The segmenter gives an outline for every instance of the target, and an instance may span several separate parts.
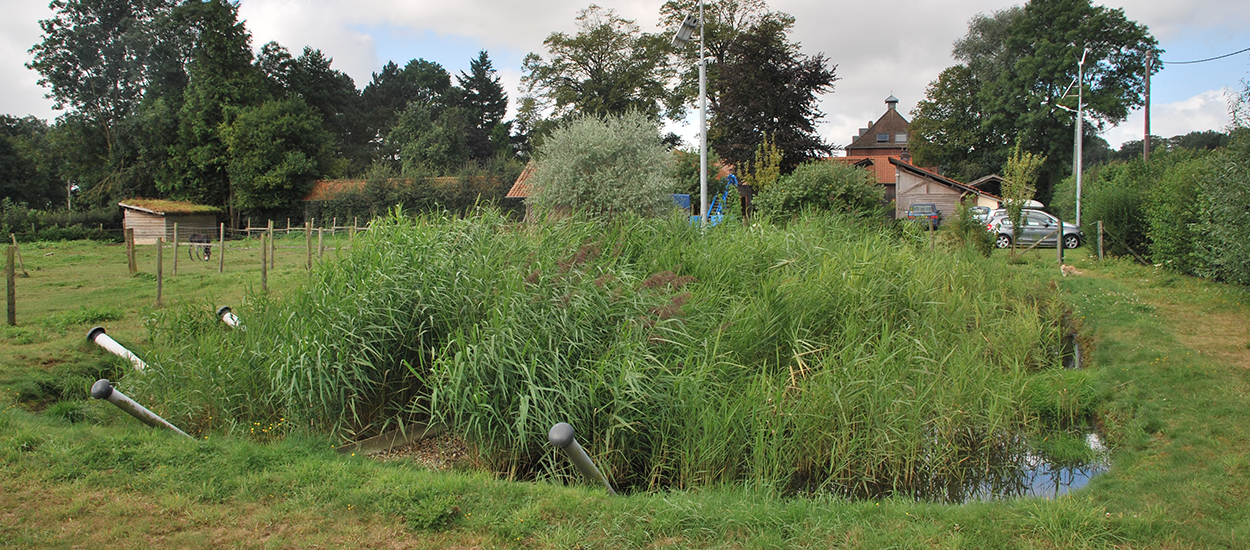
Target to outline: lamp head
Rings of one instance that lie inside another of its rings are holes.
[[[678,30],[672,40],[672,46],[676,48],[683,47],[690,42],[694,31],[699,23],[698,17],[692,14],[687,16]]]

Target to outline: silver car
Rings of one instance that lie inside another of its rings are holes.
[[[1032,209],[1024,209],[1021,216],[1023,225],[1018,244],[1027,246],[1040,242],[1039,246],[1055,246],[1057,230],[1062,226],[1062,242],[1065,249],[1072,249],[1079,247],[1084,241],[1084,234],[1077,226],[1063,222],[1049,213]],[[991,212],[987,224],[987,231],[996,234],[995,243],[998,248],[1007,248],[1012,245],[1013,227],[1005,209],[998,209]]]

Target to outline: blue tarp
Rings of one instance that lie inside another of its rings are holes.
[[[670,194],[675,204],[680,208],[685,209],[689,209],[691,205],[691,198],[689,194]]]

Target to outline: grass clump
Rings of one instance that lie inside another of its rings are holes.
[[[566,478],[575,474],[544,439],[549,426],[565,420],[616,486],[628,490],[745,484],[776,492],[830,491],[849,495],[945,491],[1040,427],[1043,415],[1030,405],[1032,381],[1060,367],[1063,308],[1052,292],[970,252],[932,253],[875,229],[829,217],[802,217],[783,228],[726,224],[703,233],[683,220],[620,219],[607,223],[571,219],[523,230],[490,211],[469,219],[391,217],[375,225],[334,268],[317,270],[307,285],[282,302],[256,298],[238,310],[247,330],[228,330],[198,309],[165,313],[152,323],[152,372],[122,382],[191,433],[223,430],[257,437],[299,426],[354,440],[417,420],[447,423],[474,448],[483,467],[511,478]],[[1089,410],[1080,400],[1061,403],[1064,415]]]

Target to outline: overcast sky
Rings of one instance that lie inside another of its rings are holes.
[[[590,3],[586,0],[242,0],[240,12],[252,34],[254,49],[273,39],[297,53],[306,45],[322,50],[362,88],[388,59],[401,64],[418,57],[437,62],[454,74],[466,69],[479,50],[487,50],[512,99],[517,98],[522,56],[529,52],[545,53],[541,41],[553,31],[574,32],[576,12]],[[819,132],[832,144],[846,145],[858,129],[885,112],[884,98],[892,94],[900,99],[899,109],[908,117],[930,81],[952,63],[951,43],[965,34],[969,18],[1015,5],[1005,0],[960,0],[835,3],[821,0],[772,0],[771,9],[791,13],[797,20],[792,36],[807,54],[822,52],[838,67],[835,91],[823,97],[824,120]],[[1250,47],[1250,2],[1219,0],[1124,0],[1109,7],[1123,8],[1127,17],[1147,26],[1164,48],[1164,62],[1205,59]],[[1153,79],[1152,133],[1167,137],[1195,130],[1222,129],[1228,124],[1228,92],[1242,89],[1241,79],[1250,78],[1250,52],[1202,64],[1168,66]],[[57,114],[37,83],[38,75],[23,65],[31,59],[27,50],[41,39],[38,21],[51,16],[45,0],[4,0],[8,14],[0,22],[0,113],[53,119]],[[636,20],[644,30],[655,31],[661,0],[598,0],[599,4]],[[1144,116],[1137,111],[1127,121],[1103,134],[1113,146],[1142,136]],[[670,128],[691,139],[696,130],[680,124]]]

